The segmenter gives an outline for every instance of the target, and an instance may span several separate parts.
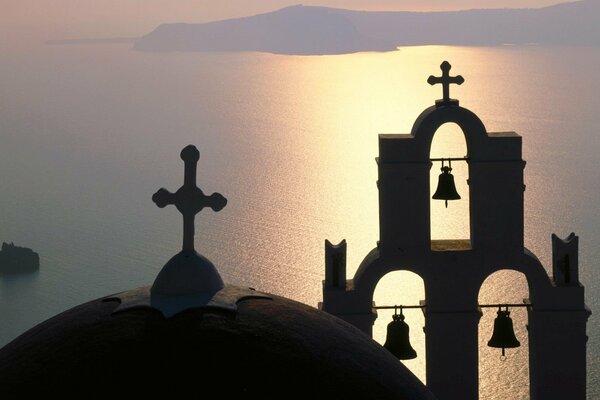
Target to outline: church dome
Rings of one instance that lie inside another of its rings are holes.
[[[196,185],[196,164],[200,155],[195,147],[187,146],[180,154],[185,163],[185,184],[175,194],[161,188],[152,198],[158,206],[175,205],[184,217],[183,250],[165,264],[152,286],[127,291],[86,303],[59,314],[26,332],[0,350],[0,393],[3,399],[55,395],[68,398],[142,396],[152,398],[205,398],[216,395],[224,398],[277,399],[374,399],[417,400],[434,398],[423,384],[392,355],[355,327],[323,311],[280,297],[225,284],[213,263],[194,250],[194,216],[206,206],[218,211],[226,206],[226,199],[216,192],[206,197]]]
[[[193,308],[167,318],[159,311],[148,307],[134,307],[118,312],[119,300],[113,296],[83,304],[54,317],[28,331],[0,350],[0,386],[4,398],[28,398],[34,395],[60,394],[65,395],[103,394],[120,397],[124,393],[149,396],[168,392],[171,399],[175,394],[197,393],[199,398],[208,393],[219,393],[236,398],[282,399],[287,398],[318,399],[433,399],[424,385],[393,356],[355,327],[331,315],[313,308],[281,297],[249,298],[239,301],[235,312],[220,308]]]

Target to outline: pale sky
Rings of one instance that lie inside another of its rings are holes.
[[[381,0],[203,0],[0,0],[0,34],[4,35],[4,40],[38,40],[99,37],[140,36],[152,30],[162,22],[203,22],[262,13],[301,3],[305,5],[318,5],[342,8],[370,10],[400,10],[419,11],[468,9],[472,8],[539,7],[564,2],[559,0]]]

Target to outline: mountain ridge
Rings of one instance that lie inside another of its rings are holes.
[[[173,51],[255,51],[282,54],[310,55],[315,54],[341,54],[365,51],[392,51],[401,46],[424,45],[449,45],[478,46],[511,44],[574,45],[600,46],[600,27],[595,18],[600,14],[600,0],[582,0],[539,8],[474,9],[459,11],[422,12],[388,11],[361,11],[315,6],[295,5],[267,13],[246,17],[197,24],[183,23],[162,24],[135,42],[133,50],[158,52]]]

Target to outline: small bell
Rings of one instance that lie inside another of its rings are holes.
[[[393,316],[393,321],[388,324],[386,341],[383,347],[389,351],[400,360],[404,360],[413,359],[417,357],[416,351],[412,347],[409,341],[409,326],[404,321],[405,318],[401,308],[400,316],[396,312]]]
[[[494,328],[492,337],[488,342],[488,347],[501,348],[502,350],[502,357],[505,357],[505,348],[515,348],[520,346],[520,342],[516,338],[513,328],[513,324],[508,308],[504,312],[499,308],[494,324]]]
[[[462,198],[460,196],[457,192],[454,180],[454,176],[450,172],[452,170],[450,161],[448,166],[444,166],[444,161],[442,161],[442,165],[441,170],[442,172],[439,176],[438,185],[437,189],[432,198],[438,200],[445,200],[445,205],[447,209],[448,204],[448,200],[457,200]]]

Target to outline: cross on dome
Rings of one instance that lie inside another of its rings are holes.
[[[427,81],[430,85],[442,84],[443,90],[443,99],[437,100],[436,103],[437,106],[450,105],[458,105],[458,100],[450,99],[449,92],[450,84],[455,84],[460,85],[464,83],[464,79],[460,74],[452,78],[449,74],[451,68],[452,68],[450,63],[448,61],[444,61],[440,66],[442,73],[442,77],[437,77],[430,75]]]
[[[158,207],[163,208],[168,205],[172,204],[180,211],[183,216],[184,228],[182,250],[194,251],[194,238],[195,230],[194,225],[195,215],[205,207],[211,207],[213,211],[218,212],[226,206],[227,202],[226,198],[217,192],[207,197],[196,184],[196,175],[197,165],[200,155],[196,147],[192,145],[188,145],[182,150],[180,155],[185,164],[184,175],[184,184],[174,194],[163,188],[161,188],[151,197]]]

